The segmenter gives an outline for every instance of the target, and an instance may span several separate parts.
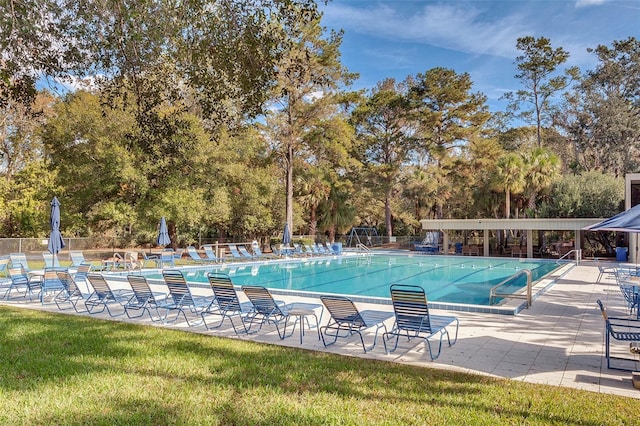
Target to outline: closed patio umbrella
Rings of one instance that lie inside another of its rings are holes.
[[[54,197],[50,204],[51,204],[50,224],[51,230],[48,245],[48,251],[55,256],[65,245],[60,231],[60,203],[55,195]]]
[[[171,242],[170,238],[169,237],[168,230],[166,222],[165,217],[162,217],[160,222],[159,233],[157,239],[157,244],[162,246],[166,246],[170,244]]]
[[[282,241],[282,244],[285,246],[289,246],[291,243],[291,235],[289,229],[288,223],[285,223]]]

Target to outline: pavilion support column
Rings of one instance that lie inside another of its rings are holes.
[[[533,230],[528,229],[527,231],[526,229],[527,250],[527,258],[533,258]]]
[[[574,249],[577,250],[581,250],[582,240],[582,231],[581,229],[577,229],[575,232],[574,237]],[[575,255],[576,257],[577,259],[577,255]]]
[[[442,248],[444,256],[449,254],[449,240],[448,233],[444,231],[442,231],[443,235],[443,246]]]
[[[489,250],[489,230],[485,229],[484,231],[483,229],[483,250],[484,250],[483,254],[486,258],[487,257],[490,255]]]

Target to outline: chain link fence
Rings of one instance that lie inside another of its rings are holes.
[[[158,248],[151,248],[148,244],[142,247],[125,247],[119,238],[87,237],[85,238],[63,238],[65,246],[58,256],[61,261],[70,261],[70,251],[82,251],[87,260],[98,260],[110,257],[116,252],[121,252],[127,250],[144,251],[149,253],[153,250],[158,252]],[[24,253],[29,260],[42,260],[42,253],[47,252],[48,238],[0,238],[0,257],[12,253]],[[390,248],[413,249],[413,243],[421,240],[421,236],[408,236],[406,237],[380,237],[377,246],[389,246]],[[231,242],[238,244],[250,245],[252,241],[235,241],[228,239],[219,239],[201,238],[197,243],[197,247],[207,244],[218,244],[222,247]],[[268,252],[269,248],[269,239],[264,239],[261,243]],[[294,236],[294,240],[299,239],[305,239],[314,240],[311,236]],[[346,236],[336,237],[336,242],[346,243]],[[323,241],[328,240],[322,236],[316,236],[315,241]]]

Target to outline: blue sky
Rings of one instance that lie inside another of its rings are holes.
[[[578,66],[583,70],[593,69],[597,62],[594,55],[587,52],[588,47],[594,48],[600,44],[610,46],[614,40],[624,40],[631,36],[640,38],[640,0],[513,0],[509,1],[475,0],[379,0],[333,0],[321,8],[324,12],[322,23],[328,29],[344,30],[341,61],[350,71],[359,73],[360,77],[352,87],[356,89],[370,89],[387,76],[400,80],[435,67],[451,68],[459,73],[468,72],[474,84],[472,91],[480,91],[488,97],[488,103],[492,111],[504,110],[505,102],[499,100],[503,93],[517,90],[522,86],[514,77],[516,73],[514,61],[519,52],[515,47],[517,38],[527,36],[549,38],[553,48],[561,47],[570,53],[570,57],[563,67]]]

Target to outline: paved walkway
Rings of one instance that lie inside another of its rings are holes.
[[[529,382],[578,388],[592,391],[640,398],[640,390],[633,388],[630,372],[607,369],[604,357],[604,322],[596,302],[599,298],[607,305],[610,315],[623,316],[627,314],[624,302],[613,277],[605,275],[596,283],[599,273],[596,266],[586,261],[570,271],[546,293],[533,302],[533,306],[514,316],[456,312],[460,320],[459,338],[456,344],[451,347],[444,345],[441,356],[435,362],[431,361],[423,342],[401,340],[399,349],[392,354],[386,354],[381,341],[372,351],[364,354],[358,338],[340,339],[335,345],[325,348],[318,339],[315,330],[307,330],[300,345],[298,330],[290,337],[280,341],[273,326],[265,326],[260,333],[237,337],[227,322],[220,330],[207,331],[202,327],[193,327],[188,330],[216,335],[349,355],[430,367],[484,374]],[[59,312],[54,304],[29,303],[17,299],[1,303]],[[614,343],[617,354],[630,358],[629,344]],[[391,306],[377,306],[358,303],[360,309],[391,310]],[[373,342],[373,333],[365,334],[366,344]],[[177,323],[174,328],[187,329],[186,323]],[[295,300],[311,303],[320,303],[314,299]],[[437,311],[433,313],[452,315],[451,311]],[[326,322],[329,315],[325,313],[322,322]],[[287,302],[294,300],[288,297],[282,297]],[[137,319],[138,323],[152,323]],[[97,316],[108,318],[105,313]],[[388,326],[394,321],[389,319]]]

